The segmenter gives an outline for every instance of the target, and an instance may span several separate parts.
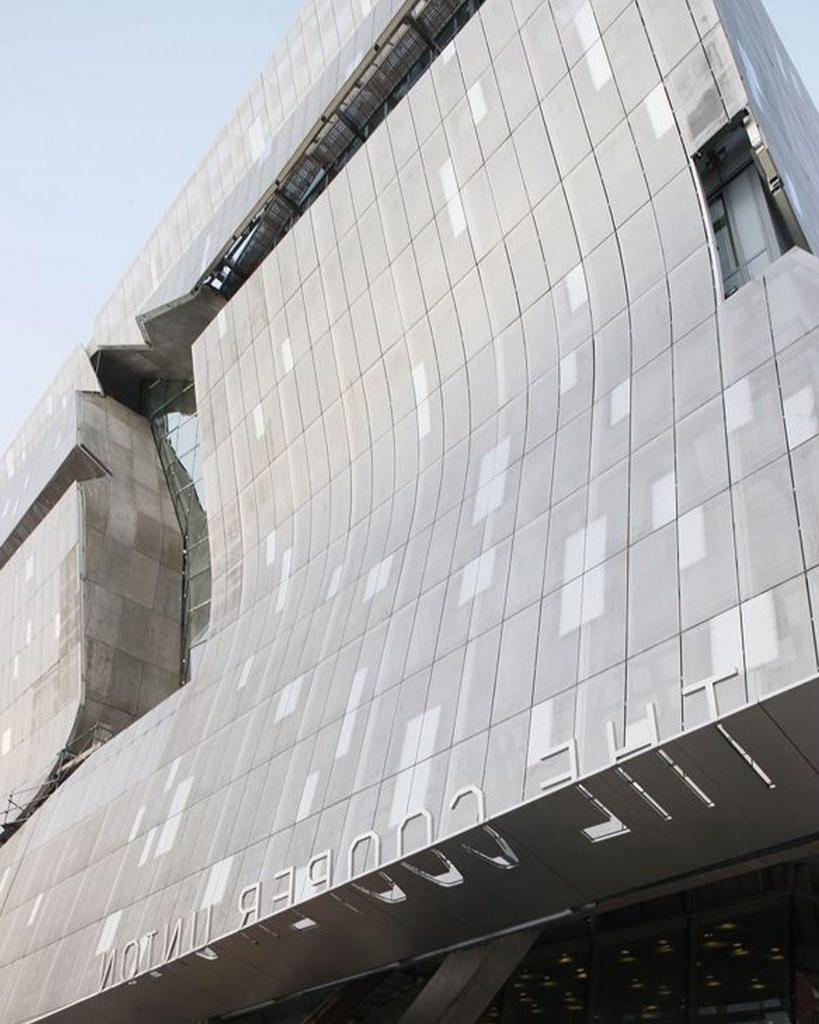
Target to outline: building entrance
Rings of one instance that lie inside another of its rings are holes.
[[[416,1017],[434,985],[443,990],[448,957],[432,957],[296,1001],[233,1018],[245,1024],[330,1024],[400,1024],[421,1019],[473,1024],[520,1024],[539,1020],[560,1024],[819,1024],[819,916],[816,899],[819,869],[811,864],[790,864],[624,906],[605,908],[545,927],[524,950],[476,1012],[463,1008],[464,1016]],[[483,968],[464,986],[462,1000],[468,1004],[485,977]],[[496,939],[486,945],[486,974],[492,971],[491,946],[502,944]]]

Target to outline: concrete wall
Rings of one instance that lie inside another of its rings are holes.
[[[93,392],[94,376],[85,353],[78,349],[6,456],[0,504],[6,511],[5,558],[0,565],[0,814],[0,822],[14,822],[35,798],[66,748],[76,752],[91,741],[89,731],[99,724],[107,733],[119,731],[174,691],[179,685],[182,557],[180,533],[149,426],[140,416]]]

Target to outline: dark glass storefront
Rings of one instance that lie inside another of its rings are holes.
[[[819,906],[819,873],[811,864],[791,864],[612,909],[606,908],[545,929],[479,1020],[484,1024],[516,1024],[539,1020],[561,1024],[819,1024]],[[335,1019],[358,1024],[396,1024],[445,959],[431,958],[391,970],[366,982],[346,1014]],[[305,1001],[257,1010],[255,1015],[236,1018],[250,1024],[287,1024],[314,1019],[309,1013],[345,991],[343,986],[328,994],[315,993]]]
[[[554,1022],[594,1021],[598,1024],[629,1024],[643,1021],[677,1024],[694,1020],[716,1024],[748,1024],[789,1020],[788,901],[777,901],[772,904],[742,908],[700,920],[693,918],[664,922],[662,926],[628,930],[580,944],[536,949],[501,991],[483,1020],[513,1024],[544,1016]]]
[[[559,942],[544,936],[500,992],[482,1020],[488,1024],[511,1024],[544,1018],[555,1024],[636,1024],[646,1021],[658,1024],[817,1024],[819,1018],[819,919],[813,896],[796,892],[785,870],[759,880],[760,893],[737,901],[720,899],[720,887],[685,893],[671,899],[640,905],[620,914],[602,915],[589,925],[591,934],[581,941]],[[644,917],[640,924],[627,925],[623,918]],[[728,895],[732,885],[721,889]]]

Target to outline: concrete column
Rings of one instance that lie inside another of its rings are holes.
[[[485,1011],[500,988],[518,966],[530,949],[540,932],[526,931],[501,937],[487,944],[451,953],[442,964],[400,1019],[400,1024],[474,1024]]]
[[[303,1024],[346,1024],[350,1015],[384,979],[384,974],[375,974],[362,978],[356,979],[343,986],[340,990],[334,992],[315,1010],[304,1018]]]

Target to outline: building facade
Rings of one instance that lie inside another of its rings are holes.
[[[541,1016],[562,1021],[815,1021],[819,1006],[819,788],[817,608],[819,585],[819,117],[757,0],[311,0],[99,316],[89,345],[74,354],[4,457],[0,478],[0,1021],[515,1022]]]

